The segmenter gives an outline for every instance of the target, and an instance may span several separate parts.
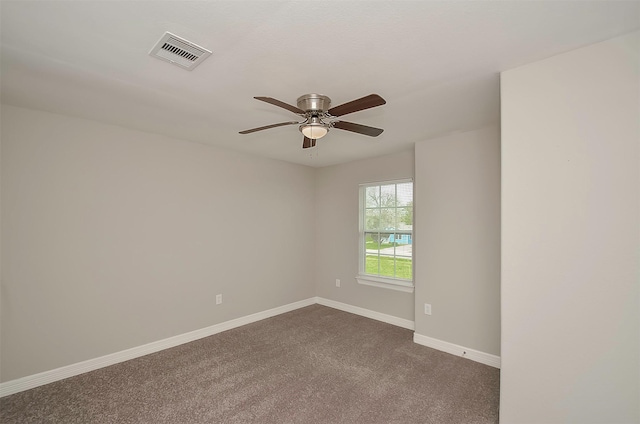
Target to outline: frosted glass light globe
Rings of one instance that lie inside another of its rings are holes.
[[[327,134],[328,131],[323,124],[309,124],[302,126],[301,131],[307,138],[312,139],[319,139],[323,137]]]

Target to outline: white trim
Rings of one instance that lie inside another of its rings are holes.
[[[136,358],[193,341],[235,328],[317,303],[317,298],[314,297],[242,317],[204,328],[125,350],[111,354],[47,371],[6,382],[0,383],[0,397],[6,396],[57,381],[77,375]]]
[[[415,330],[415,325],[414,321],[408,320],[359,307],[351,305],[320,297],[316,297],[316,301],[318,304],[369,318],[411,330]]]
[[[403,280],[383,278],[382,277],[366,275],[357,275],[355,278],[359,284],[383,288],[405,292],[412,293],[414,292],[414,283]]]
[[[415,333],[413,338],[415,343],[439,350],[448,353],[458,356],[464,357],[471,360],[487,365],[500,369],[501,365],[501,358],[498,356],[479,351],[430,337]]]
[[[404,319],[370,310],[319,297],[313,297],[307,299],[253,314],[228,321],[197,330],[107,355],[36,374],[5,382],[0,383],[0,397],[6,396],[64,379],[119,363],[187,343],[225,331],[311,305],[318,304],[369,318],[411,330],[415,328],[414,321]]]

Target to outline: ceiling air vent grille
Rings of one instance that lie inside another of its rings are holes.
[[[192,70],[211,54],[210,51],[196,44],[168,32],[167,31],[149,53],[152,56],[179,66],[188,70]]]

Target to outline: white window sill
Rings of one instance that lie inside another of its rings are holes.
[[[414,285],[412,281],[402,280],[362,274],[358,274],[355,278],[359,284],[383,288],[405,292],[412,293],[414,292]]]

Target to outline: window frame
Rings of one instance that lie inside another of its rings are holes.
[[[358,273],[355,278],[359,284],[383,288],[405,292],[413,293],[415,288],[414,281],[415,277],[414,273],[415,269],[414,262],[414,235],[413,224],[410,232],[412,248],[411,259],[412,271],[411,280],[388,277],[369,274],[365,272],[366,241],[365,224],[366,221],[365,216],[366,207],[365,200],[365,195],[367,187],[376,187],[394,184],[412,183],[412,194],[415,193],[414,182],[412,178],[407,179],[391,180],[376,182],[371,182],[359,184],[359,216],[358,220],[359,224],[358,247]],[[404,229],[401,233],[408,233]],[[414,211],[414,206],[412,206],[412,214]]]

